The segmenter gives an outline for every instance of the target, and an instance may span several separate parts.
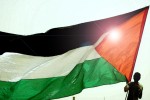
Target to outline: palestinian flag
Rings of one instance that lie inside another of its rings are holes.
[[[44,100],[60,98],[80,93],[83,89],[88,88],[109,84],[114,84],[120,82],[130,81],[134,67],[140,43],[148,9],[148,7],[142,9],[122,15],[102,20],[84,23],[78,25],[72,26],[65,28],[60,28],[52,29],[45,33],[26,36],[15,35],[7,33],[1,32],[0,40],[1,50],[2,55],[0,57],[0,99],[3,100],[9,99],[16,100],[24,100],[28,99],[35,100]],[[7,45],[2,45],[5,41]],[[34,43],[39,44],[34,46]]]

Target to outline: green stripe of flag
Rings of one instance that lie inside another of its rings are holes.
[[[116,83],[126,81],[126,80],[125,76],[121,74],[110,64],[104,59],[102,58],[97,58],[99,59],[88,60],[84,62],[77,65],[76,66],[67,76],[55,77],[51,78],[31,79],[24,79],[17,82],[10,82],[0,81],[0,99],[2,100],[6,99],[13,100],[24,100],[28,99],[37,100],[43,100],[54,99],[62,97],[64,97],[72,95],[79,93],[85,88],[95,87],[97,86]]]

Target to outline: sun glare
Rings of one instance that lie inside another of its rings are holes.
[[[114,42],[119,40],[121,36],[120,37],[120,32],[118,30],[114,30],[110,32],[109,35],[109,39],[113,41],[114,41]]]

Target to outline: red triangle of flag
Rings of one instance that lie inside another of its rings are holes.
[[[145,22],[147,13],[148,11],[148,7],[147,7],[142,11],[140,12],[136,15],[131,18],[130,19],[119,26],[113,32],[109,32],[109,33],[99,44],[96,48],[97,52],[110,63],[120,72],[125,75],[128,81],[131,81],[131,78],[133,71],[136,59],[142,35]]]

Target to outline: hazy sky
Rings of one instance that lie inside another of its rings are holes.
[[[89,0],[91,1],[85,0],[31,0],[0,0],[0,31],[2,31],[17,34],[25,34],[23,35],[34,34],[44,32],[52,28],[66,26],[68,26],[85,22],[97,20],[106,18],[133,11],[134,10],[150,5],[150,0]],[[142,74],[141,81],[140,81],[144,87],[143,95],[143,99],[141,100],[149,100],[150,96],[150,86],[149,88],[150,81],[150,77],[149,79],[150,73],[150,52],[149,54],[150,48],[150,15],[148,12],[148,14],[140,47],[134,71],[138,71]],[[125,84],[124,82],[122,83],[118,83],[118,84],[102,86],[83,90],[80,94],[75,95],[76,99],[77,100],[112,100],[110,99],[117,100],[122,100],[124,99],[126,94],[123,91],[123,89]],[[64,98],[57,100],[72,100],[72,96]]]

